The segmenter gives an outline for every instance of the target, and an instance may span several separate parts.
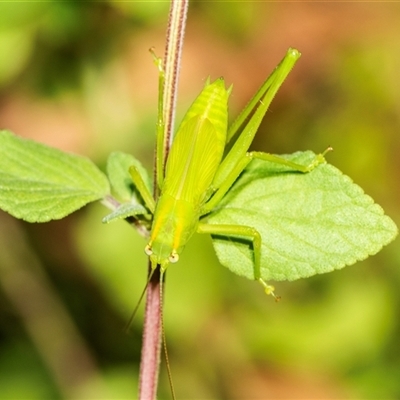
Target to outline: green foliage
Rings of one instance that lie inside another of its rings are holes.
[[[103,223],[108,223],[121,219],[125,219],[132,216],[141,215],[145,214],[147,212],[146,208],[139,204],[133,203],[126,203],[119,205],[113,212],[105,216],[102,220]]]
[[[354,263],[378,252],[397,235],[397,228],[393,221],[384,214],[381,207],[373,202],[372,198],[364,194],[363,190],[332,165],[322,164],[309,173],[305,174],[292,171],[287,167],[266,161],[254,160],[244,172],[209,218],[211,224],[238,224],[256,228],[262,237],[261,265],[262,277],[267,280],[294,280],[332,271]],[[233,272],[254,280],[254,264],[252,251],[248,241],[213,236],[213,244],[220,262]],[[309,151],[285,156],[288,160],[305,165],[315,158],[315,154]]]
[[[31,222],[45,222],[56,219],[60,219],[77,210],[90,202],[104,198],[109,192],[109,184],[107,178],[88,158],[67,153],[30,140],[20,138],[8,131],[0,131],[0,207],[15,217]]]
[[[138,170],[149,191],[151,192],[151,182],[146,169],[142,165],[140,162],[131,155],[121,152],[112,152],[108,158],[107,165],[107,172],[113,191],[119,200],[120,199],[125,203],[117,205],[114,211],[103,218],[102,223],[108,223],[120,219],[124,219],[133,216],[146,214],[147,212],[146,208],[141,204],[141,200],[132,182],[131,177],[128,172],[129,168],[133,166]]]
[[[116,197],[124,201],[130,201],[135,194],[134,186],[132,182],[132,178],[128,172],[129,168],[135,166],[139,171],[150,192],[151,190],[151,182],[146,169],[142,165],[136,158],[129,154],[121,152],[114,152],[109,155],[107,162],[107,174]]]

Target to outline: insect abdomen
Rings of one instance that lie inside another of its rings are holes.
[[[192,104],[182,120],[180,127],[194,116],[200,115],[210,120],[210,121],[214,126],[217,132],[225,137],[227,132],[228,114],[228,101],[230,90],[226,90],[224,80],[223,78],[219,78],[211,83],[207,83],[202,91]]]
[[[181,199],[191,203],[198,209],[206,199],[206,195],[223,156],[227,129],[227,104],[229,93],[225,88],[223,79],[219,79],[206,86],[192,105],[185,116],[178,130],[168,157],[166,168],[166,173],[162,193],[167,193],[177,199]]]

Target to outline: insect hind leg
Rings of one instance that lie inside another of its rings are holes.
[[[277,298],[274,293],[274,287],[268,284],[262,279],[261,274],[261,236],[255,228],[247,226],[237,225],[219,225],[200,223],[197,230],[198,233],[205,233],[225,236],[244,237],[250,239],[253,245],[254,261],[254,279],[258,281],[263,286],[265,293],[274,297]]]

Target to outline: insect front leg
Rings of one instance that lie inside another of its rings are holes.
[[[131,176],[133,182],[136,188],[139,192],[141,196],[144,201],[146,206],[151,213],[154,214],[155,206],[155,201],[149,190],[148,186],[147,186],[145,181],[140,172],[134,165],[129,168],[129,172]]]
[[[132,165],[129,169],[135,188],[139,193],[146,206],[145,208],[142,204],[135,200],[121,204],[117,201],[115,199],[111,207],[113,212],[105,216],[102,221],[104,223],[109,223],[117,220],[134,218],[128,221],[132,223],[137,227],[140,234],[145,237],[148,237],[149,221],[152,219],[150,214],[154,214],[155,204],[154,200],[150,193],[148,185],[145,179],[141,174],[139,169]]]
[[[274,287],[266,283],[261,276],[261,236],[255,228],[246,226],[225,224],[223,225],[219,225],[199,223],[197,230],[198,233],[204,233],[223,236],[234,237],[244,237],[250,239],[253,245],[254,261],[254,279],[258,281],[263,286],[265,293],[274,295]]]
[[[154,64],[155,64],[159,72],[158,89],[158,107],[156,131],[156,179],[158,187],[161,188],[163,183],[164,175],[165,158],[164,157],[164,149],[166,145],[165,142],[168,138],[166,138],[165,131],[164,99],[165,93],[165,71],[163,67],[163,62],[162,58],[158,57],[155,53],[153,48],[151,48],[150,51],[153,57]]]

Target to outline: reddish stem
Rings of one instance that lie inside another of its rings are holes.
[[[157,391],[161,344],[161,321],[160,308],[161,304],[160,293],[160,273],[158,268],[153,274],[147,288],[145,316],[143,335],[142,352],[141,356],[139,398],[145,400],[155,399]]]

